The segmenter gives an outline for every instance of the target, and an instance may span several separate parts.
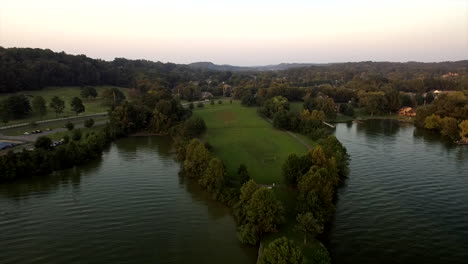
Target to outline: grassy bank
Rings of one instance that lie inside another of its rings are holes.
[[[46,102],[48,110],[46,115],[42,117],[33,114],[26,118],[9,121],[6,125],[10,125],[50,119],[54,119],[58,117],[68,117],[77,115],[72,110],[70,104],[73,97],[80,97],[81,88],[77,86],[72,86],[68,87],[48,87],[41,90],[33,91],[24,91],[16,94],[25,94],[31,101],[34,96],[42,96]],[[100,96],[103,90],[107,88],[111,88],[114,86],[95,86],[98,96],[94,99],[82,99],[85,107],[85,112],[81,114],[84,115],[105,112],[110,108],[103,105],[104,100]],[[49,106],[50,101],[55,96],[56,96],[65,101],[65,107],[64,112],[57,117],[55,113]],[[12,94],[0,94],[0,101],[5,99]],[[128,98],[128,89],[124,88],[114,87],[120,89]]]
[[[222,159],[226,165],[227,169],[230,174],[234,174],[241,163],[246,165],[252,178],[259,183],[267,184],[284,182],[281,176],[281,166],[289,154],[293,153],[302,154],[306,152],[307,148],[285,132],[273,128],[270,123],[258,116],[256,112],[256,108],[252,108],[241,106],[239,102],[234,100],[232,104],[226,101],[223,104],[207,105],[203,108],[196,108],[193,113],[205,119],[207,130],[203,138],[213,146],[213,151],[214,155]]]

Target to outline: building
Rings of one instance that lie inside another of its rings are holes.
[[[416,113],[412,107],[404,107],[399,110],[399,115],[403,116],[407,116],[412,117],[416,116]]]
[[[213,94],[209,92],[202,92],[201,94],[201,98],[204,100],[213,98]]]

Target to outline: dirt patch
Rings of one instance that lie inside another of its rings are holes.
[[[234,123],[232,122],[236,121],[235,114],[233,112],[229,111],[225,111],[221,113],[221,118],[225,124]]]

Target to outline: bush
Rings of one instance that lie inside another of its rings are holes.
[[[45,136],[40,136],[36,141],[34,145],[36,147],[34,148],[49,150],[52,148],[52,140],[49,138]]]
[[[192,110],[194,109],[194,104],[192,101],[189,105],[189,109]]]
[[[258,262],[260,264],[290,263],[291,264],[300,264],[304,263],[304,258],[301,249],[296,245],[295,245],[293,241],[289,240],[285,237],[281,237],[274,240],[266,246],[261,255]],[[310,263],[316,263],[315,261]]]
[[[37,125],[37,123],[33,121],[32,122],[31,121],[29,125],[32,127],[36,127]]]
[[[215,104],[213,99],[211,99],[210,102],[211,105],[214,105]]]
[[[198,136],[203,133],[206,129],[206,125],[203,119],[199,117],[195,116],[192,116],[183,123],[183,129],[182,133],[185,138],[193,138]]]
[[[77,129],[73,131],[72,136],[71,138],[73,139],[71,140],[78,141],[81,139],[82,135],[81,130],[79,129]]]
[[[91,118],[86,120],[85,119],[84,126],[87,128],[91,128],[95,123],[95,121]]]
[[[70,131],[74,129],[74,124],[72,122],[68,122],[67,124],[66,122],[65,128],[66,128]]]
[[[201,102],[198,102],[197,105],[198,108],[203,108],[204,106],[205,105]]]
[[[222,104],[223,103],[220,99],[218,102],[218,104]]]

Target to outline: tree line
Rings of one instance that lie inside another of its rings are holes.
[[[172,128],[190,117],[191,111],[182,107],[179,101],[171,96],[170,92],[163,90],[148,92],[138,100],[130,102],[126,101],[116,102],[114,109],[109,112],[109,122],[100,130],[87,133],[83,136],[79,129],[75,129],[70,137],[65,136],[60,145],[53,145],[51,140],[45,136],[37,139],[34,150],[24,150],[20,152],[11,151],[0,157],[0,166],[2,170],[0,181],[10,181],[21,178],[46,175],[54,171],[82,164],[99,156],[108,144],[118,138],[127,136],[132,133],[144,130],[160,134],[168,134]],[[86,126],[92,126],[95,122],[87,119]],[[58,103],[57,100],[52,99],[51,103]]]
[[[63,113],[67,106],[64,100],[57,96],[52,97],[48,103],[41,95],[32,96],[27,96],[23,94],[13,94],[0,102],[0,117],[5,124],[12,120],[22,119],[30,116],[34,114],[42,118],[46,115],[49,109],[56,113],[56,117]],[[78,114],[85,112],[86,109],[83,101],[92,98],[96,98],[98,94],[94,87],[86,86],[81,89],[81,96],[83,100],[78,97],[74,97],[70,100],[69,105],[72,111]],[[102,104],[111,108],[115,108],[119,104],[126,98],[122,91],[117,88],[107,88],[102,91],[101,97],[103,100]]]
[[[435,131],[456,141],[459,140],[462,142],[468,142],[468,98],[463,92],[454,92],[447,94],[441,94],[436,98],[432,104],[421,107],[417,109],[414,123],[418,127]]]

